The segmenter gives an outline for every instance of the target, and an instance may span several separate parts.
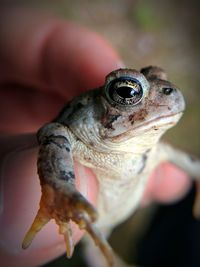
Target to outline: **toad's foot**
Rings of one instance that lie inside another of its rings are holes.
[[[97,245],[101,250],[109,263],[109,266],[112,266],[112,254],[111,249],[106,241],[102,235],[98,232],[93,223],[97,218],[97,213],[93,206],[77,191],[73,188],[71,193],[64,191],[64,192],[54,188],[48,185],[44,185],[42,188],[42,195],[40,203],[40,208],[29,231],[27,233],[24,239],[22,246],[25,250],[30,244],[35,236],[49,220],[53,218],[59,226],[59,232],[63,235],[65,240],[66,246],[67,257],[69,258],[73,255],[74,245],[72,235],[72,231],[70,225],[70,220],[74,221],[81,229],[85,229],[91,236]]]
[[[42,194],[40,202],[40,207],[32,225],[26,235],[22,244],[22,248],[27,248],[31,243],[35,236],[51,218],[55,220],[59,227],[59,232],[64,236],[66,247],[67,257],[71,257],[73,253],[74,247],[72,232],[70,225],[70,221],[76,222],[80,229],[85,229],[90,235],[96,244],[100,249],[104,255],[107,261],[109,266],[113,266],[113,258],[112,251],[106,240],[104,238],[93,225],[97,218],[97,211],[81,194],[75,187],[75,178],[73,166],[73,161],[71,151],[71,147],[65,134],[65,129],[58,124],[49,124],[39,131],[39,138],[40,148],[38,162],[38,173],[40,178],[42,190]],[[51,134],[48,135],[49,130]]]
[[[112,251],[106,240],[104,238],[98,231],[92,223],[97,219],[97,213],[93,206],[81,195],[78,191],[72,190],[73,192],[67,194],[67,192],[60,191],[48,185],[44,185],[42,188],[42,195],[40,203],[40,208],[37,214],[31,227],[27,233],[24,239],[22,246],[25,250],[30,244],[35,236],[49,220],[53,218],[59,226],[59,232],[63,235],[65,240],[66,246],[67,257],[69,258],[73,255],[74,245],[72,235],[72,231],[70,225],[70,220],[75,222],[79,227],[81,229],[85,229],[90,235],[93,239],[96,244],[101,250],[110,266],[112,266]]]

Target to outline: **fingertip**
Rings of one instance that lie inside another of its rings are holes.
[[[96,33],[85,28],[71,23],[63,22],[57,25],[57,30],[53,32],[48,40],[48,43],[46,47],[44,61],[44,68],[46,71],[46,76],[49,83],[54,87],[59,89],[61,94],[65,96],[65,97],[71,95],[73,96],[85,90],[100,86],[104,83],[105,76],[111,71],[124,66],[116,51],[112,47],[109,43]]]
[[[191,187],[192,182],[191,181],[186,173],[174,165],[169,163],[164,163],[160,165],[159,165],[150,177],[145,190],[143,198],[142,205],[146,205],[153,201],[156,201],[162,203],[172,203],[184,197]]]
[[[14,8],[5,10],[1,19],[6,30],[6,36],[3,30],[0,31],[0,37],[2,34],[2,45],[1,54],[4,60],[0,67],[2,71],[1,80],[10,80],[30,85],[37,86],[41,89],[49,91],[51,90],[67,98],[77,92],[102,85],[105,76],[112,70],[123,66],[118,54],[105,39],[93,31],[51,15],[40,11],[28,8]]]

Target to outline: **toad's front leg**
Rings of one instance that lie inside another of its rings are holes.
[[[85,229],[90,234],[97,245],[101,250],[107,259],[109,266],[112,266],[113,262],[111,249],[104,238],[100,234],[94,226],[93,223],[97,218],[97,213],[94,207],[79,193],[75,187],[75,179],[71,147],[68,136],[68,132],[64,125],[57,123],[49,123],[38,131],[38,139],[40,147],[38,161],[38,172],[41,184],[42,192],[40,203],[40,207],[32,225],[26,235],[23,242],[22,247],[27,248],[31,243],[38,231],[51,219],[55,219],[55,220],[59,227],[59,232],[64,235],[66,246],[67,256],[71,258],[74,246],[69,222],[71,220],[75,222],[81,229]]]

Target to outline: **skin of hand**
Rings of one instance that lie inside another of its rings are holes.
[[[5,266],[38,266],[64,253],[65,247],[62,236],[57,234],[57,228],[54,222],[48,223],[35,239],[30,248],[25,251],[21,249],[21,242],[36,213],[40,197],[40,185],[37,176],[36,163],[37,151],[35,135],[25,134],[35,132],[45,123],[53,118],[67,101],[87,89],[95,88],[103,84],[105,75],[111,71],[124,66],[119,57],[112,47],[97,34],[77,25],[67,22],[48,14],[43,14],[35,10],[18,8],[1,9],[0,23],[4,26],[0,29],[0,116],[1,123],[0,128],[2,135],[0,142],[1,149],[0,156],[1,160],[0,207],[0,262]],[[186,174],[170,164],[166,163],[157,168],[150,178],[141,205],[143,206],[154,200],[165,203],[177,200],[183,196],[190,187],[191,183]],[[98,184],[92,172],[76,162],[75,168],[77,187],[94,205],[98,194]],[[73,224],[74,234],[74,242],[78,242],[83,234]]]

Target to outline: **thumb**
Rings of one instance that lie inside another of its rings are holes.
[[[1,242],[0,243],[0,256],[3,266],[9,265],[10,266],[36,266],[54,258],[65,252],[65,247],[63,237],[58,234],[58,230],[56,224],[52,221],[48,223],[36,237],[29,249],[25,251],[20,247],[25,234],[31,224],[38,209],[41,192],[36,167],[37,153],[37,149],[34,135],[23,135],[14,137],[5,137],[0,139],[0,146],[3,147],[1,157],[1,184],[0,229]],[[95,204],[97,195],[97,184],[94,175],[87,169],[80,165],[76,164],[75,171],[78,188],[91,203]],[[78,242],[83,234],[76,225],[73,225],[73,235],[75,243]],[[6,151],[6,143],[8,148]]]

